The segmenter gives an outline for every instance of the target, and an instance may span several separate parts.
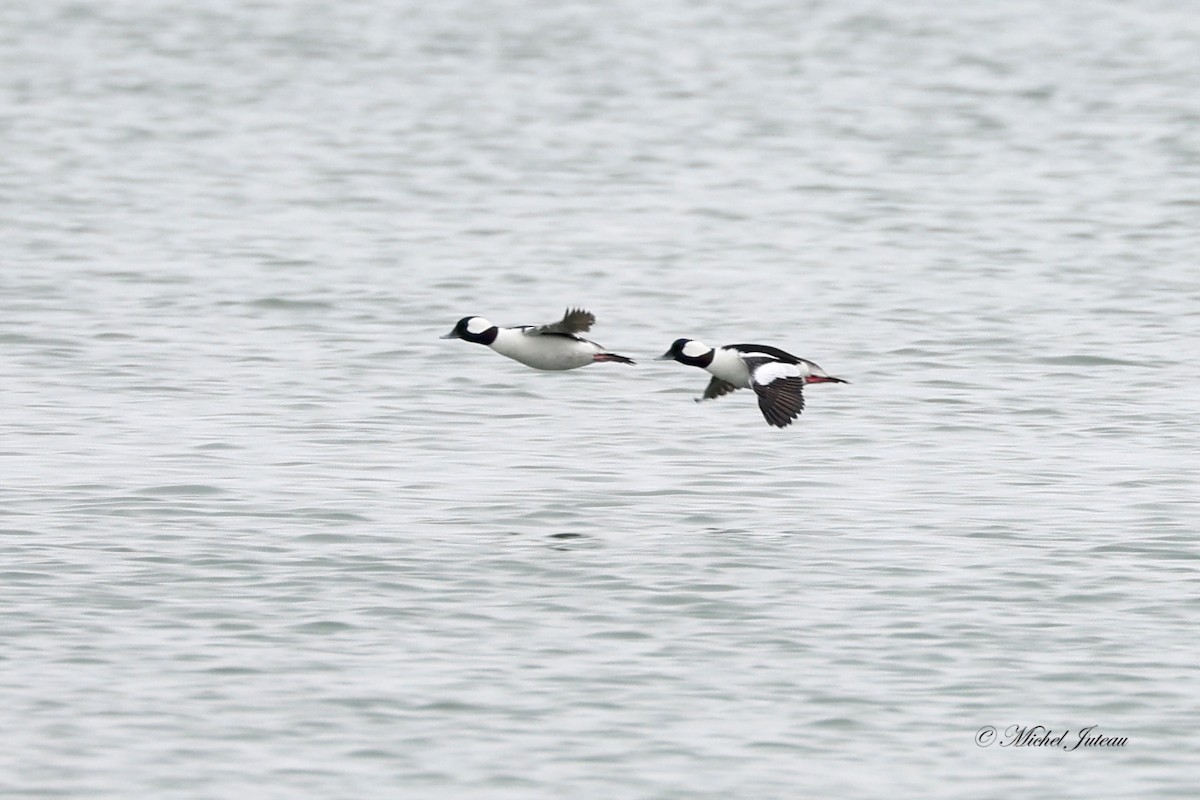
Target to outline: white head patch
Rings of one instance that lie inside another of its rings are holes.
[[[694,340],[689,340],[683,347],[681,352],[685,356],[691,358],[698,358],[710,352],[711,348],[701,342]]]
[[[472,317],[467,323],[466,328],[469,333],[474,334],[482,334],[493,326],[489,320],[481,317]]]

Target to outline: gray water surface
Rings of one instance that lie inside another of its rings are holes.
[[[0,795],[77,798],[985,798],[1193,797],[1200,780],[1198,365],[1200,214],[1200,19],[1191,3],[462,3],[107,3],[17,0],[0,6],[0,457]],[[652,359],[678,337],[779,345],[853,382],[809,387],[807,411],[791,429],[768,428],[748,391],[699,405],[705,373]],[[594,339],[641,362],[543,374],[441,334],[469,313],[509,325],[552,321],[570,304],[596,312]],[[1097,731],[1128,740],[1124,747],[978,747],[984,725]]]

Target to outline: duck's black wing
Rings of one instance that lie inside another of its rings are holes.
[[[803,388],[805,380],[802,370],[796,365],[773,360],[755,359],[746,359],[751,371],[751,384],[758,397],[758,403],[763,416],[770,425],[782,428],[788,426],[798,417],[805,407]]]
[[[524,329],[525,335],[563,335],[583,339],[579,334],[590,330],[595,321],[595,317],[591,312],[581,309],[567,309],[561,321],[539,326],[529,326]]]
[[[710,381],[703,394],[702,398],[697,398],[696,401],[715,399],[729,393],[736,391],[737,387],[733,384],[723,380],[714,376]]]
[[[736,350],[745,359],[775,360],[787,364],[797,364],[804,360],[794,355],[775,347],[749,343],[724,345],[726,348]]]

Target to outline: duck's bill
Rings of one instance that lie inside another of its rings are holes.
[[[456,339],[461,338],[459,334],[453,330],[439,337],[439,339]]]
[[[659,361],[674,360],[674,356],[670,351],[661,355],[653,358],[652,360]]]

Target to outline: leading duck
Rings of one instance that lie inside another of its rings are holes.
[[[507,328],[499,327],[481,316],[463,317],[450,332],[439,338],[446,339],[457,338],[489,347],[498,353],[533,368],[543,370],[569,370],[600,362],[635,363],[632,359],[607,351],[600,345],[581,336],[580,333],[588,331],[595,322],[595,317],[591,312],[581,309],[567,309],[561,321],[539,326],[526,325]]]

